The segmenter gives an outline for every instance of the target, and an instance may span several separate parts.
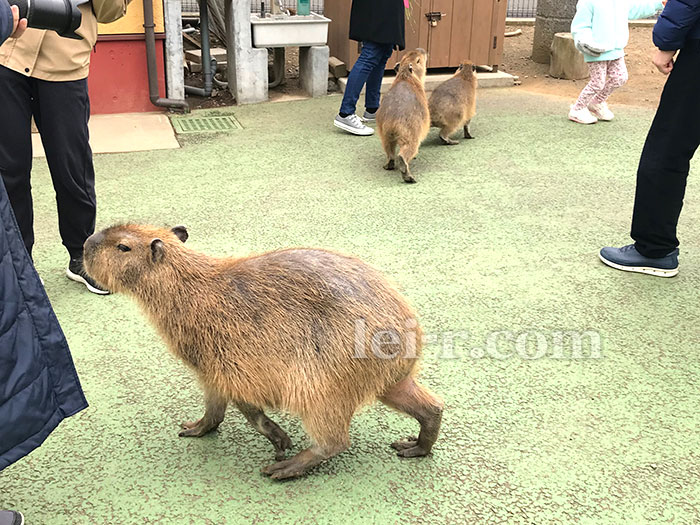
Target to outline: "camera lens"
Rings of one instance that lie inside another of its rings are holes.
[[[28,26],[39,29],[47,29],[56,31],[59,35],[77,39],[81,38],[73,32],[80,26],[82,17],[77,5],[72,3],[71,0],[9,0],[10,5],[17,5],[19,9],[20,18],[27,18]]]

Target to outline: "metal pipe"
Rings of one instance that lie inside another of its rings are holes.
[[[201,48],[201,58],[204,87],[200,88],[192,86],[185,86],[185,92],[187,93],[205,97],[211,96],[213,86],[212,81],[216,68],[216,61],[211,58],[210,45],[210,35],[209,26],[208,7],[207,0],[199,0],[200,10],[200,32],[202,45]]]
[[[149,94],[151,103],[159,107],[165,107],[175,109],[179,109],[185,112],[189,112],[190,108],[185,99],[177,99],[163,98],[159,97],[158,72],[156,59],[155,36],[155,29],[152,0],[143,0],[144,14],[144,25],[146,46]]]

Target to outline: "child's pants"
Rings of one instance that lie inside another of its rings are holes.
[[[574,106],[574,110],[579,110],[595,104],[599,104],[605,101],[612,93],[616,89],[624,85],[628,79],[628,74],[624,59],[623,57],[609,61],[589,62],[590,79],[589,83],[585,86]]]

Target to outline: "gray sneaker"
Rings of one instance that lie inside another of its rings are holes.
[[[360,118],[355,113],[346,117],[336,116],[334,120],[334,125],[339,128],[347,132],[355,135],[366,136],[372,135],[375,131],[373,129],[365,125]]]
[[[0,510],[0,525],[24,525],[24,517],[21,513],[17,511],[7,510]]]
[[[365,110],[364,115],[363,113],[362,120],[365,122],[375,122],[376,120],[376,110],[374,113],[368,112],[370,111]]]
[[[678,274],[678,257],[679,251],[677,248],[665,256],[660,258],[649,258],[644,256],[638,252],[633,244],[619,248],[607,247],[602,249],[599,254],[601,261],[607,265],[616,269],[624,271],[642,273],[662,277],[672,277]]]

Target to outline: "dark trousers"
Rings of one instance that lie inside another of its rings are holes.
[[[0,110],[0,171],[26,247],[30,254],[34,243],[33,222],[33,210],[30,177],[32,163],[31,120],[33,115],[40,133],[56,195],[60,235],[72,258],[81,256],[83,243],[94,231],[96,214],[95,179],[88,133],[88,124],[90,109],[86,79],[66,82],[53,82],[30,78],[0,66],[0,96],[2,100]]]
[[[679,246],[676,231],[679,217],[682,208],[690,162],[700,143],[700,41],[688,41],[679,55],[665,86],[657,112],[647,137],[639,165],[631,235],[639,252],[646,257],[663,257]]]
[[[353,114],[356,109],[356,104],[363,87],[366,86],[365,103],[366,108],[374,109],[379,108],[381,83],[384,75],[386,64],[393,52],[393,46],[389,44],[381,44],[370,42],[363,42],[362,50],[349,75],[340,110],[344,114]]]

